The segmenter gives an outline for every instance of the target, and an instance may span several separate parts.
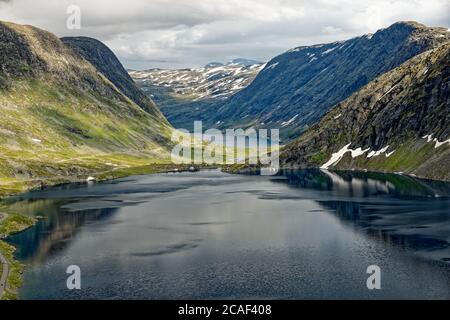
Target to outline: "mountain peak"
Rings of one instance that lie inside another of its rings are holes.
[[[237,58],[232,60],[228,63],[226,64],[231,65],[240,65],[248,67],[249,66],[257,64],[261,64],[262,62],[256,60],[250,59],[241,58]]]
[[[62,42],[92,64],[103,73],[103,75],[117,87],[129,98],[144,110],[159,117],[157,118],[164,119],[152,100],[139,90],[134,82],[113,52],[103,43],[96,39],[88,37],[66,37],[61,38]]]
[[[254,65],[260,64],[263,63],[257,60],[241,58],[236,58],[226,63],[216,62],[211,62],[205,65],[205,68],[214,68],[226,66],[234,66],[232,65],[248,67]]]
[[[203,67],[208,68],[215,68],[224,66],[224,64],[219,62],[211,62],[207,64]]]
[[[427,26],[416,21],[399,21],[394,23],[389,27],[404,26],[410,26],[416,28],[429,28]]]
[[[385,35],[392,36],[399,33],[404,33],[406,37],[414,34],[415,38],[433,38],[433,35],[437,36],[441,33],[445,34],[448,30],[442,27],[430,27],[415,21],[398,21],[386,28],[378,30],[375,34],[381,34]]]

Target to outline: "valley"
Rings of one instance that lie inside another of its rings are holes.
[[[422,268],[432,275],[430,284],[438,289],[429,296],[445,296],[449,292],[442,282],[448,280],[448,210],[450,147],[450,36],[448,28],[430,27],[411,21],[400,21],[375,32],[340,41],[295,47],[264,62],[239,58],[226,63],[212,62],[200,68],[127,70],[109,47],[92,37],[60,37],[37,27],[0,21],[0,238],[9,242],[0,241],[1,275],[6,299],[17,298],[24,262],[34,271],[48,270],[27,283],[19,296],[29,298],[111,298],[115,289],[100,287],[82,296],[61,291],[56,281],[43,295],[41,288],[63,269],[54,258],[89,257],[81,260],[95,276],[100,265],[111,270],[122,286],[130,281],[118,265],[129,261],[135,275],[146,275],[142,281],[161,291],[140,291],[128,297],[208,298],[212,297],[317,298],[321,276],[299,259],[285,260],[286,256],[309,258],[317,268],[329,264],[329,255],[341,263],[354,259],[351,267],[342,271],[349,292],[333,290],[335,282],[329,281],[329,298],[368,298],[367,290],[349,281],[360,263],[368,263],[368,257],[361,254],[359,243],[387,266],[393,264],[408,276],[380,296],[429,297],[422,290],[427,277],[421,275],[417,286],[412,281],[414,268]],[[261,148],[260,141],[240,148],[225,141],[219,148],[232,154],[235,162],[217,169],[215,137],[224,138],[221,132],[231,128],[280,130],[282,148],[265,140],[264,157],[276,155],[277,171],[268,178],[261,174],[263,163],[248,156]],[[244,280],[235,272],[264,261],[247,274],[253,291],[244,289],[235,295],[224,286],[220,276],[239,288]],[[297,234],[306,224],[327,240],[317,256],[310,254],[316,236]],[[305,280],[295,287],[297,274],[289,264],[291,260],[315,277],[314,291]],[[391,220],[391,213],[399,206],[414,215]],[[187,163],[176,163],[172,151],[185,148]],[[351,248],[335,257],[335,238]],[[142,272],[148,258],[154,258],[154,273]],[[182,286],[172,286],[176,276],[187,270]],[[254,274],[271,275],[269,282],[260,285]],[[192,291],[208,274],[204,292]],[[264,235],[275,230],[272,244],[265,245]],[[436,214],[432,220],[418,224],[416,218]],[[277,272],[267,267],[281,260],[284,264]],[[174,268],[167,273],[158,269],[158,262]],[[193,135],[194,121],[202,121],[200,132]],[[108,258],[96,255],[90,248],[109,253]],[[326,276],[334,278],[337,270],[325,269]],[[91,278],[92,284],[106,282],[106,278]],[[175,134],[188,139],[177,145]],[[212,161],[205,161],[202,152],[207,150]],[[192,237],[201,227],[208,233]],[[225,251],[219,255],[217,248],[225,243]],[[272,278],[281,271],[288,278]],[[216,269],[204,273],[204,264]],[[412,206],[404,197],[415,198]],[[25,274],[27,281],[35,276],[31,273]],[[128,219],[116,218],[119,211]],[[372,216],[375,206],[380,215]],[[237,247],[233,241],[244,239]],[[214,127],[223,131],[205,131]],[[169,234],[177,234],[178,243]],[[226,174],[246,172],[250,175]],[[78,232],[86,237],[74,238]],[[348,223],[357,228],[349,231]],[[228,270],[221,269],[225,260]],[[413,254],[425,259],[417,261]],[[99,265],[91,263],[99,257]]]
[[[0,196],[46,185],[67,182],[83,181],[89,176],[114,176],[113,172],[129,168],[146,166],[152,163],[170,163],[170,136],[173,128],[150,100],[142,94],[142,103],[138,104],[129,98],[118,82],[114,83],[103,73],[97,70],[95,66],[79,55],[52,34],[34,27],[0,22],[0,61],[2,68],[0,78],[1,89],[0,100],[2,115],[0,119]],[[128,77],[130,86],[135,86],[124,70],[123,75]],[[107,63],[103,66],[108,69]]]
[[[215,106],[249,85],[266,64],[254,60],[242,59],[235,59],[225,64],[219,63],[210,63],[201,68],[170,70],[153,69],[140,71],[129,71],[131,76],[144,93],[157,103],[163,113],[175,128],[183,128],[191,130],[194,120],[200,120],[214,113]]]

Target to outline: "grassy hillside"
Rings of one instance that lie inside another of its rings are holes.
[[[52,34],[34,27],[0,22],[0,126],[0,195],[45,183],[86,179],[87,176],[130,167],[166,162],[169,156],[171,126],[157,113],[151,114],[145,111],[125,95],[90,63],[72,50]]]

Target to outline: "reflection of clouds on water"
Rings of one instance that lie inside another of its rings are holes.
[[[413,251],[425,257],[448,262],[450,255],[450,192],[449,184],[433,181],[419,180],[414,178],[395,175],[370,174],[347,172],[333,172],[325,170],[319,170],[314,176],[307,172],[298,172],[286,173],[290,184],[304,186],[325,191],[317,195],[315,200],[328,211],[333,211],[340,220],[372,237],[396,246]],[[438,193],[448,195],[445,197],[434,197]]]
[[[332,181],[333,186],[333,190],[337,190],[352,191],[353,195],[357,196],[361,196],[367,193],[373,194],[376,193],[383,193],[387,194],[391,192],[390,191],[395,189],[395,186],[391,182],[387,181],[381,181],[368,178],[365,180],[354,177],[350,180],[346,180],[337,174],[330,171],[321,169],[320,171],[329,177]]]
[[[387,286],[379,294],[379,298],[449,297],[450,292],[446,285],[450,276],[448,247],[450,231],[449,197],[432,197],[437,192],[444,196],[449,185],[419,181],[403,176],[352,172],[331,172],[331,176],[319,170],[306,170],[286,173],[284,177],[270,177],[231,175],[210,171],[172,175],[157,175],[128,178],[121,183],[100,183],[91,187],[92,195],[82,186],[55,190],[55,197],[47,190],[43,192],[44,199],[39,199],[39,192],[10,204],[12,211],[46,216],[38,225],[9,239],[19,247],[18,256],[32,262],[26,272],[25,285],[21,294],[22,298],[72,298],[72,294],[57,284],[65,284],[65,268],[69,262],[82,266],[86,290],[79,293],[79,298],[108,299],[112,297],[145,299],[152,298],[221,298],[257,296],[268,298],[372,298],[365,285],[367,265],[375,263],[382,268]]]

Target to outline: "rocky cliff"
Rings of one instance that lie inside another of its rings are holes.
[[[372,81],[350,97],[337,105],[319,122],[313,126],[303,135],[284,149],[282,153],[283,166],[292,167],[318,166],[327,169],[354,169],[405,173],[433,179],[450,180],[450,171],[448,167],[450,160],[450,42],[419,55]]]

